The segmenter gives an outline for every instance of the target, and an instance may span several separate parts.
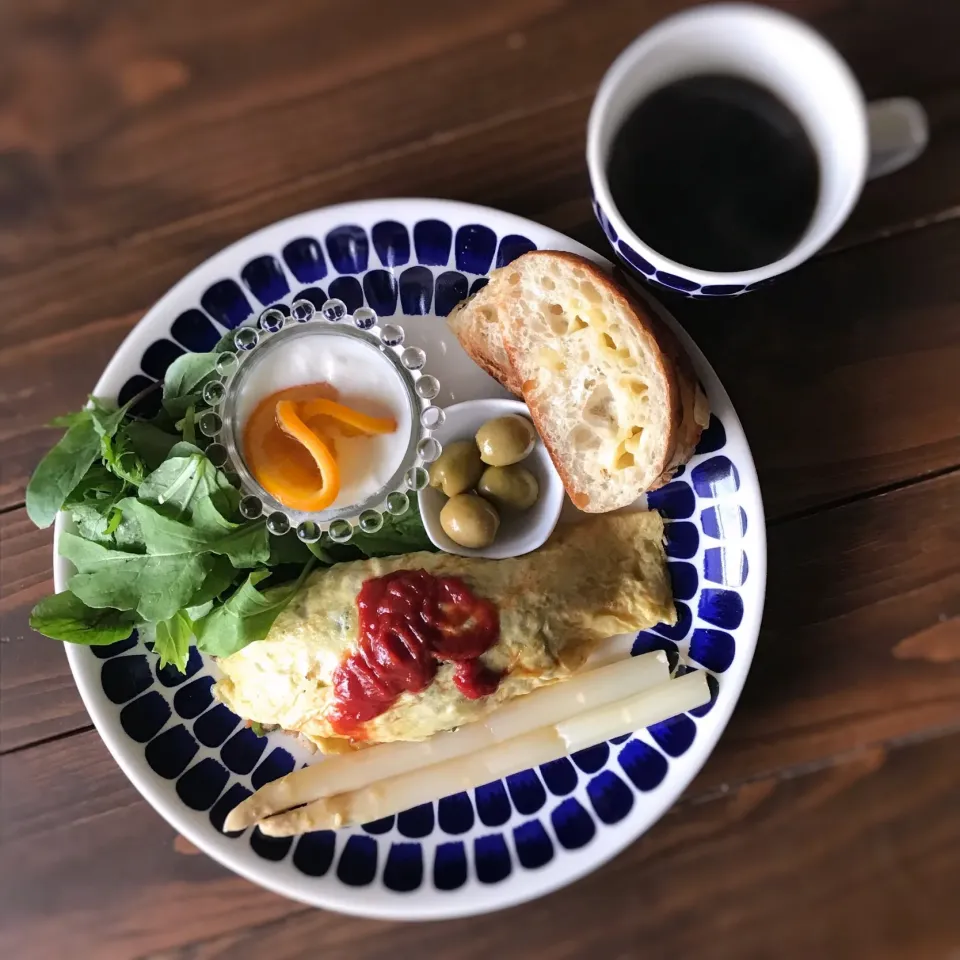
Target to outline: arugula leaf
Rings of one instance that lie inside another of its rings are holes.
[[[310,561],[312,553],[308,545],[297,537],[292,535],[285,535],[279,536],[269,535],[269,554],[266,564],[271,567],[286,565],[295,565],[299,567]],[[323,557],[318,557],[322,562],[326,562]]]
[[[213,348],[213,352],[218,355],[223,352],[227,352],[236,354],[238,351],[235,343],[235,339],[236,330],[231,330],[224,334]]]
[[[206,496],[194,511],[204,514],[200,522],[185,522],[172,518],[151,505],[135,498],[126,498],[118,504],[125,518],[130,517],[139,524],[147,553],[157,554],[194,552],[226,555],[235,567],[249,568],[266,561],[269,556],[268,534],[263,519],[242,524],[235,524],[224,519]],[[218,519],[215,523],[207,518],[215,515]]]
[[[111,472],[100,462],[94,462],[68,496],[62,505],[62,509],[69,510],[79,504],[88,505],[102,512],[108,510],[122,498],[126,485],[125,481]]]
[[[230,587],[240,574],[225,556],[215,556],[213,560],[211,567],[202,584],[191,598],[186,609],[191,618],[195,620],[204,614],[194,614],[189,612],[212,604],[223,593]]]
[[[182,419],[191,406],[195,409],[202,404],[201,392],[204,385],[214,376],[218,353],[203,353],[201,354],[185,354],[174,361],[166,371],[163,388],[163,409],[175,420]]]
[[[132,612],[109,609],[93,609],[69,591],[43,598],[31,611],[29,622],[32,629],[49,638],[86,645],[101,645],[108,644],[128,638],[136,623],[136,617]]]
[[[114,409],[110,408],[98,398],[91,396],[89,400],[89,405],[86,409],[97,433],[102,438],[110,438],[115,434],[123,421],[129,409],[140,396],[134,398],[122,407]]]
[[[114,467],[119,464],[119,452],[114,450],[113,438],[129,409],[140,397],[135,397],[120,409],[112,410],[102,401],[92,396],[84,409],[57,419],[57,423],[70,426],[65,435],[43,459],[35,470],[27,486],[26,497],[27,513],[36,526],[44,528],[51,524],[59,511],[99,456],[107,460],[109,466]],[[128,459],[122,468],[113,471],[126,480],[126,475],[136,476],[135,467]]]
[[[46,426],[54,428],[62,428],[67,429],[81,422],[89,417],[89,412],[85,409],[80,410],[57,416],[48,421]]]
[[[112,435],[105,435],[101,437],[101,457],[106,467],[118,477],[135,487],[139,486],[145,476],[145,467],[143,462],[134,450],[128,434],[124,430]]]
[[[272,573],[268,570],[252,571],[237,591],[223,604],[193,625],[199,649],[216,656],[225,657],[266,636],[277,617],[299,590],[313,566],[312,562],[305,565],[296,583],[288,590],[274,591],[266,595],[256,590],[256,585]]]
[[[169,664],[174,665],[180,673],[185,673],[189,655],[190,643],[193,637],[194,625],[187,613],[181,610],[168,619],[157,623],[144,625],[141,629],[143,640],[153,642],[154,652],[158,654],[160,669]]]
[[[195,445],[198,441],[196,425],[196,403],[190,402],[187,407],[182,418],[175,423],[175,428],[182,433],[186,442]]]
[[[178,443],[179,437],[161,429],[153,423],[135,420],[126,424],[123,429],[127,435],[134,451],[140,458],[147,470],[155,470],[165,461],[174,445]]]
[[[136,553],[144,553],[144,548],[141,530],[136,520],[131,517],[124,517],[117,505],[120,500],[108,501],[95,501],[81,502],[69,508],[71,517],[80,536],[106,546]]]
[[[212,506],[221,514],[226,514],[225,520],[236,511],[239,501],[239,492],[230,484],[225,475],[210,462],[199,448],[185,442],[179,442],[171,448],[169,457],[143,481],[138,492],[139,499],[176,507],[178,512],[196,520],[196,507],[206,498],[211,498]],[[209,521],[214,518],[206,514],[201,520]]]
[[[81,502],[71,509],[71,515],[80,536],[86,539],[109,546],[114,546],[113,534],[106,531],[112,516],[112,511],[103,511],[92,504],[86,504]]]
[[[60,536],[60,553],[75,564],[78,571],[69,581],[69,588],[87,605],[95,608],[110,607],[121,610],[136,610],[144,620],[154,622],[168,619],[188,605],[210,571],[214,560],[208,554],[198,553],[189,544],[178,548],[169,542],[166,549],[160,549],[154,540],[154,550],[145,554],[113,549],[69,533]]]
[[[120,502],[119,507],[125,518],[134,520],[141,529],[143,543],[148,554],[160,555],[209,552],[209,536],[190,525],[168,516],[149,504],[132,497],[128,497]]]
[[[43,458],[31,477],[26,490],[26,505],[28,516],[37,527],[44,528],[50,526],[64,503],[83,478],[100,453],[100,437],[91,418],[87,416],[73,424],[61,439]]]
[[[211,552],[227,556],[236,568],[248,569],[267,562],[270,554],[269,537],[266,527],[266,522],[263,518],[240,525],[235,525],[234,529],[211,541],[209,547]]]

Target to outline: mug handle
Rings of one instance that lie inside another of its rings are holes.
[[[926,112],[920,103],[914,99],[904,97],[880,100],[869,103],[867,108],[870,152],[867,174],[868,179],[876,178],[898,170],[912,162],[924,151],[928,142],[928,124]]]

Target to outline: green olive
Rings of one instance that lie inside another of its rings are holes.
[[[476,435],[476,440],[482,461],[487,464],[500,467],[514,464],[525,458],[533,450],[536,440],[536,433],[531,422],[523,416],[511,414],[485,422]]]
[[[449,498],[465,492],[476,485],[483,471],[483,466],[476,444],[469,440],[452,442],[445,446],[439,457],[429,468],[429,486],[440,489]]]
[[[442,529],[454,542],[464,547],[477,549],[487,547],[493,543],[500,523],[500,518],[495,508],[485,500],[473,494],[460,494],[449,499],[440,512],[440,521]]]
[[[486,468],[480,479],[477,489],[480,495],[492,501],[500,508],[508,507],[520,510],[527,510],[537,501],[539,494],[539,485],[533,474],[519,463],[505,467],[490,466]]]

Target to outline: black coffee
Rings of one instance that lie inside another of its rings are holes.
[[[658,90],[634,108],[615,136],[608,168],[608,179],[616,208],[638,236],[661,255],[691,267],[724,272],[746,270],[773,263],[791,250],[808,227],[819,192],[819,167],[816,153],[798,117],[773,94],[750,81],[727,75],[702,75],[681,80]]]

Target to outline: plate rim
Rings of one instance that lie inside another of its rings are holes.
[[[565,868],[525,873],[525,886],[504,896],[503,884],[479,885],[473,877],[453,897],[434,890],[419,898],[391,891],[395,899],[389,907],[381,901],[366,903],[362,888],[305,889],[308,878],[292,882],[278,869],[285,864],[259,860],[252,869],[248,856],[225,835],[212,836],[206,816],[201,823],[190,809],[168,803],[142,755],[136,756],[120,733],[119,723],[110,715],[101,689],[94,684],[82,660],[86,648],[65,644],[65,653],[78,691],[97,732],[120,769],[154,810],[176,831],[224,867],[254,883],[297,902],[361,918],[411,921],[455,919],[486,914],[541,898],[591,874],[632,845],[672,808],[711,756],[738,702],[754,657],[766,598],[767,545],[762,497],[753,456],[732,401],[709,362],[688,333],[652,293],[634,283],[632,287],[681,339],[712,402],[719,397],[725,401],[723,423],[728,438],[740,441],[744,460],[736,463],[741,476],[741,493],[750,494],[751,536],[759,550],[749,569],[758,601],[745,607],[737,643],[741,672],[724,680],[731,693],[725,703],[718,702],[710,713],[711,726],[698,731],[699,754],[660,796],[658,810],[635,825],[620,824],[595,838],[592,854],[566,863]],[[346,222],[358,211],[390,210],[421,205],[436,216],[446,211],[455,219],[489,224],[491,218],[510,221],[517,229],[550,234],[566,249],[584,256],[612,271],[614,265],[608,258],[549,226],[497,208],[451,200],[421,197],[396,197],[353,201],[312,209],[265,225],[211,254],[162,294],[117,346],[92,392],[97,395],[127,362],[120,357],[158,318],[168,315],[178,295],[221,258],[226,259],[243,247],[321,215]],[[57,553],[66,515],[59,513],[55,521],[53,547],[54,588],[57,593],[66,588],[67,562]]]

